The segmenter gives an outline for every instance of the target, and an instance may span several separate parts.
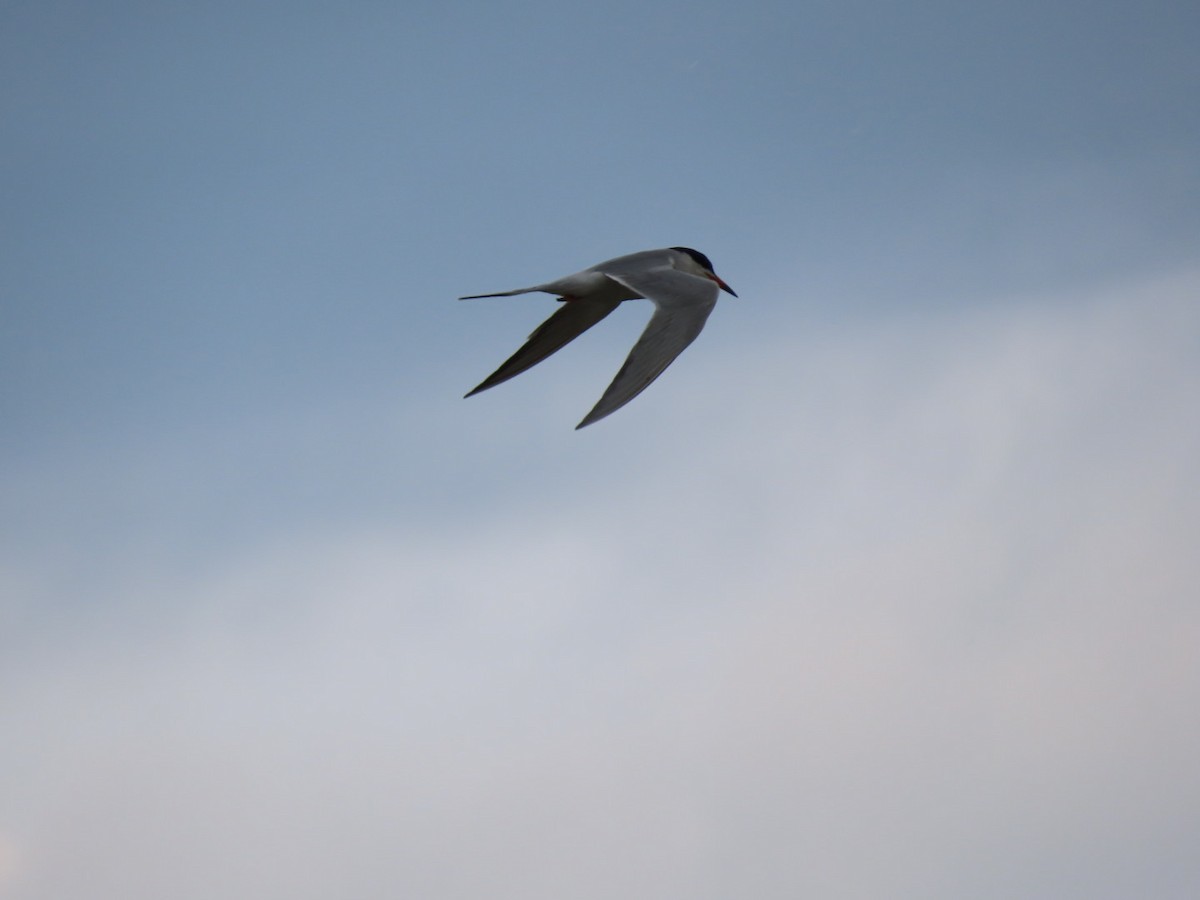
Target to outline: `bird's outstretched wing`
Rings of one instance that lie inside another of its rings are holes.
[[[655,312],[614,379],[595,406],[576,428],[583,428],[610,414],[629,402],[653,382],[700,333],[715,305],[719,289],[716,283],[708,279],[673,269],[668,266],[635,272],[615,268],[605,274],[655,303]]]
[[[504,382],[525,371],[548,357],[604,318],[617,308],[621,301],[571,299],[564,301],[563,306],[533,332],[526,343],[480,384],[464,396],[468,397]]]

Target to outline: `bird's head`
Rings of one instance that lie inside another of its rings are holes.
[[[737,293],[725,283],[720,277],[716,275],[711,262],[705,254],[691,248],[683,247],[672,247],[671,249],[680,253],[685,257],[685,269],[689,261],[692,265],[692,271],[715,282],[721,289],[733,296],[737,297]]]

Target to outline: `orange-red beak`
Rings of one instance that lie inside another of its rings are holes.
[[[735,291],[718,276],[714,273],[711,273],[709,277],[723,290],[736,298],[738,296]]]

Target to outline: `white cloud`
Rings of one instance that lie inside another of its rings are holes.
[[[9,617],[38,638],[7,664],[4,832],[21,852],[0,886],[4,898],[394,895],[428,897],[1067,897],[1192,897],[1200,883],[1187,835],[1200,799],[1200,674],[1195,545],[1199,521],[1195,273],[1087,297],[1022,299],[1006,307],[893,316],[800,339],[785,334],[745,359],[698,353],[615,422],[573,435],[520,466],[521,438],[487,453],[520,490],[439,518],[433,491],[410,509],[264,519],[262,529],[202,560],[170,552],[114,561],[88,597],[97,610],[65,630],[37,618],[42,608],[71,619],[71,599],[33,556],[9,563],[9,584],[42,593]],[[432,478],[479,479],[484,451],[429,468]],[[459,446],[468,436],[443,419],[433,441]]]

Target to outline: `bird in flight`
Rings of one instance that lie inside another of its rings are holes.
[[[651,319],[607,390],[576,429],[590,425],[619,409],[648,387],[700,333],[722,290],[736,297],[736,293],[714,272],[710,258],[692,248],[674,247],[640,252],[618,257],[556,280],[512,291],[464,296],[462,300],[543,292],[557,295],[564,306],[540,325],[522,346],[493,373],[467,394],[466,398],[504,382],[538,364],[607,316],[625,300],[648,299],[656,305]]]

